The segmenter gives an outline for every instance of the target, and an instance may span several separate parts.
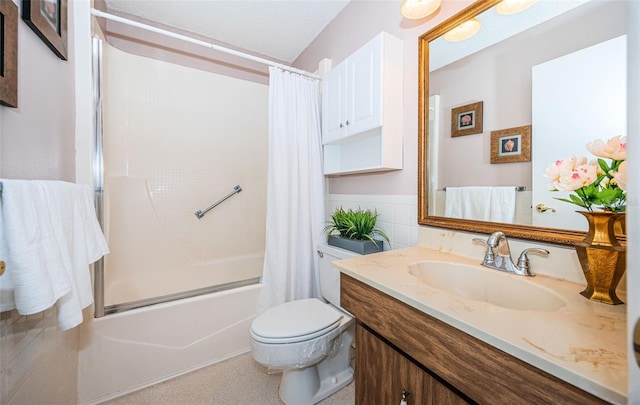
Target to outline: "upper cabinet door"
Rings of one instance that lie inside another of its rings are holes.
[[[382,106],[382,57],[383,35],[380,35],[370,41],[325,75],[323,79],[323,143],[328,144],[342,139],[346,137],[367,131],[382,126],[382,120],[381,112]]]
[[[346,123],[348,134],[357,134],[383,125],[381,112],[382,102],[381,92],[382,72],[382,36],[378,36],[354,53],[348,60],[348,68],[349,72],[348,79]]]
[[[347,98],[346,94],[347,86],[347,62],[344,61],[325,75],[323,79],[322,109],[323,137],[323,143],[330,143],[346,136],[346,119],[347,106],[346,108]]]
[[[387,33],[382,32],[364,45],[323,77],[322,111],[324,163],[324,175],[348,174],[401,169],[403,157],[402,109],[403,105],[403,41]]]

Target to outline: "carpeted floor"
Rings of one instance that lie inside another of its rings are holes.
[[[256,363],[252,358],[250,352],[208,367],[175,378],[119,398],[103,403],[109,405],[206,405],[281,405],[278,392],[281,373],[268,374],[265,368]],[[345,388],[328,398],[320,402],[321,405],[350,405],[355,403],[355,397],[354,384],[352,383]]]

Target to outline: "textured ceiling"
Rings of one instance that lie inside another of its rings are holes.
[[[349,0],[161,0],[106,0],[107,11],[115,14],[125,13],[202,35],[240,48],[258,53],[271,58],[292,63],[300,54],[349,2]]]

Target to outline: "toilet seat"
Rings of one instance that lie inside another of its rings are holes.
[[[308,340],[325,334],[339,327],[343,314],[330,305],[314,298],[284,303],[272,308],[255,318],[251,328],[251,335],[257,342],[279,344],[293,343]]]

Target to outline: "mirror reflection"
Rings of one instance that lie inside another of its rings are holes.
[[[550,192],[547,187],[551,180],[544,177],[545,169],[556,160],[573,155],[594,159],[584,145],[596,139],[608,139],[626,133],[626,2],[570,1],[557,2],[539,1],[517,15],[499,15],[493,7],[477,17],[482,27],[473,38],[457,42],[447,42],[441,37],[429,44],[429,97],[427,169],[428,177],[428,216],[456,218],[571,230],[586,230],[587,224],[581,216],[574,213],[579,207],[554,199],[554,197],[567,198],[568,192]]]

